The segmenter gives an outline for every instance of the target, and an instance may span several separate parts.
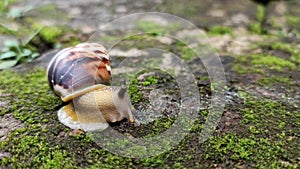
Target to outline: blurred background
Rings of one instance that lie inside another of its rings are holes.
[[[0,46],[10,48],[13,44],[25,49],[25,53],[14,55],[26,55],[24,56],[11,56],[7,49],[1,50],[6,54],[0,57],[2,61],[16,59],[19,61],[7,62],[6,64],[0,63],[0,68],[10,67],[18,63],[30,61],[45,51],[52,48],[57,48],[61,45],[66,45],[85,40],[102,25],[119,17],[138,12],[161,12],[173,14],[190,21],[198,27],[208,32],[214,32],[228,34],[233,31],[240,32],[236,34],[243,34],[243,32],[251,32],[257,34],[270,34],[283,37],[299,37],[299,31],[300,27],[299,20],[299,1],[253,0],[193,0],[188,2],[181,0],[175,2],[170,0],[156,0],[151,2],[144,0],[139,1],[121,0],[101,1],[103,0],[69,1],[47,0],[43,1],[33,0],[3,0],[0,5],[0,29],[1,37]],[[10,45],[8,40],[18,41]]]

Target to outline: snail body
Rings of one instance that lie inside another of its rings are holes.
[[[125,85],[118,87],[109,85],[111,73],[110,60],[107,50],[102,45],[95,43],[83,43],[72,47],[64,49],[55,55],[48,66],[47,73],[48,82],[52,90],[65,102],[70,102],[69,104],[61,108],[58,112],[58,118],[60,122],[73,129],[82,129],[85,131],[89,131],[101,129],[102,130],[108,127],[108,122],[116,122],[128,117],[131,123],[135,121],[132,114],[133,109],[130,99],[126,91]]]

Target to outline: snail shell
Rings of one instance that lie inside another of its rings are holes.
[[[119,121],[125,118],[129,118],[130,122],[134,122],[134,118],[132,114],[133,108],[129,97],[126,91],[126,86],[122,85],[121,87],[107,86],[109,83],[111,74],[110,59],[107,50],[102,45],[94,43],[84,43],[63,50],[56,54],[53,58],[48,67],[47,72],[48,81],[51,89],[65,102],[72,101],[71,103],[61,108],[58,112],[58,118],[60,122],[73,129],[82,129],[86,131],[89,131],[101,129],[102,130],[108,127],[108,122],[114,122]]]
[[[50,62],[47,72],[48,81],[51,88],[56,94],[60,96],[63,101],[68,101],[77,96],[92,90],[104,84],[109,84],[111,72],[110,59],[107,51],[102,45],[94,43],[84,43],[63,50],[56,54]]]

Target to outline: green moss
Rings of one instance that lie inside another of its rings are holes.
[[[248,70],[250,69],[246,66],[241,64],[236,63],[233,67],[233,71],[234,69],[237,73],[241,74],[254,73],[263,73],[263,70],[257,69],[252,69]]]
[[[290,59],[291,61],[299,64],[300,62],[300,54],[299,50],[295,47],[295,44],[291,44],[279,42],[273,42],[269,44],[267,44],[263,43],[258,45],[264,48],[270,48],[272,50],[278,50],[289,53],[290,55]]]
[[[293,54],[291,57],[291,60],[299,64],[300,64],[300,53],[295,53],[297,54]]]
[[[0,24],[0,34],[11,35],[16,35],[17,33],[17,31],[12,29],[10,29],[6,27],[5,26]]]
[[[68,157],[68,153],[64,150],[63,150],[58,149],[50,152],[45,158],[44,156],[45,161],[42,166],[41,168],[70,168],[74,167],[74,163],[72,158]]]
[[[145,88],[157,85],[160,81],[165,81],[167,80],[163,78],[158,75],[148,76],[141,80],[138,80],[137,77],[145,73],[149,73],[148,69],[144,71],[138,72],[135,76],[131,78],[130,84],[128,89],[128,93],[130,96],[132,102],[135,103],[141,102],[143,101],[144,103],[147,102],[145,98],[143,96],[143,92],[142,94],[143,89],[146,90]]]
[[[243,74],[244,73],[262,73],[266,71],[264,70],[273,70],[281,72],[287,69],[292,70],[297,68],[296,64],[292,61],[283,59],[272,55],[264,54],[251,54],[253,55],[241,56],[236,57],[235,63],[234,64],[233,69],[239,73]]]
[[[163,162],[161,158],[159,157],[161,156],[158,156],[149,158],[143,160],[143,164],[146,166],[151,167],[156,167],[161,166],[161,165]]]
[[[186,61],[191,60],[191,59],[196,57],[196,54],[192,51],[193,50],[188,47],[184,47],[180,50],[182,51],[182,56],[181,54],[182,59],[184,59]]]
[[[13,107],[12,112],[15,112],[14,115],[24,118],[28,116],[35,116],[36,113],[41,113],[37,107],[42,106],[42,108],[46,110],[51,110],[62,102],[51,92],[48,90],[50,89],[46,80],[45,71],[37,69],[33,73],[29,74],[20,74],[12,72],[6,71],[0,72],[1,76],[0,90],[6,93],[10,93],[14,94],[17,98],[14,102],[17,107]],[[13,84],[19,84],[17,85],[11,85]],[[24,108],[21,107],[24,106]]]
[[[13,156],[10,158],[6,158],[0,161],[0,166],[6,165],[18,168],[36,168],[40,167],[45,168],[59,168],[63,167],[72,168],[71,166],[74,165],[72,158],[68,157],[68,153],[60,146],[51,147],[45,138],[38,132],[37,128],[35,129],[36,133],[32,135],[28,132],[35,130],[31,127],[29,125],[26,129],[21,132],[17,130],[13,132],[9,135],[9,142],[1,142],[1,149],[6,150],[8,147]]]
[[[270,45],[271,49],[275,49],[285,51],[290,53],[293,54],[297,52],[296,48],[295,48],[288,44],[279,42],[275,42]]]
[[[5,12],[7,12],[8,8],[9,5],[15,3],[19,1],[20,0],[3,0],[0,4],[0,16],[4,15]]]
[[[273,76],[269,77],[265,77],[261,78],[258,80],[258,84],[262,85],[263,86],[273,86],[279,83],[282,84],[288,85],[292,85],[292,81],[287,77],[280,77],[276,76]]]
[[[163,152],[157,156],[140,159],[122,157],[104,150],[87,135],[83,133],[75,136],[70,135],[71,130],[59,123],[55,113],[63,104],[58,97],[51,92],[45,77],[45,70],[40,69],[20,74],[7,71],[0,72],[0,90],[2,94],[10,94],[4,99],[9,101],[10,106],[5,110],[1,109],[1,116],[10,113],[24,124],[24,127],[11,131],[6,140],[0,140],[0,151],[10,153],[11,157],[0,158],[0,168],[170,168],[174,167],[183,168],[211,168],[216,165],[231,168],[242,165],[246,168],[299,168],[299,139],[297,135],[300,131],[300,111],[277,101],[266,99],[250,97],[248,93],[239,92],[240,96],[244,98],[244,104],[241,108],[237,106],[237,111],[243,118],[240,125],[247,130],[242,133],[235,130],[228,134],[216,134],[208,141],[199,145],[199,135],[203,128],[205,118],[208,114],[207,109],[200,112],[201,118],[197,119],[193,128],[181,142],[170,151]],[[153,122],[150,131],[144,136],[149,138],[170,128],[176,119],[175,117],[165,117]],[[148,88],[135,78],[132,78],[129,90],[133,94],[141,95],[137,98],[138,103],[143,103],[143,87]],[[147,153],[143,146],[128,147],[122,142],[116,143],[128,150],[136,150],[140,153]],[[156,82],[156,76],[150,76],[144,80],[150,81],[151,85],[159,85],[161,79]],[[133,135],[139,137],[135,134],[149,127],[141,125],[133,129]],[[283,165],[282,160],[290,162]]]
[[[128,93],[133,104],[140,102],[143,100],[143,94],[142,94],[138,85],[139,83],[137,79],[136,78],[132,78],[128,89]]]
[[[166,25],[164,25],[157,23],[149,21],[140,21],[137,23],[137,27],[140,31],[141,30],[151,36],[159,36],[170,33],[170,32],[177,31],[180,29],[181,29],[182,26],[176,23],[170,23]]]
[[[261,5],[258,5],[257,10],[256,17],[256,21],[254,21],[254,22],[250,24],[249,29],[252,32],[258,34],[265,34],[267,33],[264,27],[263,27],[266,21],[266,17],[265,6]]]
[[[270,24],[273,26],[271,27],[277,30],[279,30],[281,29],[281,24],[276,16],[269,16],[270,20]],[[279,36],[281,32],[282,33],[284,32],[281,31],[279,31],[278,34]]]
[[[288,15],[286,16],[287,22],[288,24],[293,26],[297,25],[298,27],[300,24],[300,18],[296,16]]]
[[[36,168],[42,164],[44,164],[47,169],[47,161],[49,162],[52,160],[51,164],[56,163],[59,167],[64,165],[61,160],[55,160],[51,153],[57,154],[56,151],[60,151],[60,147],[50,147],[46,139],[47,138],[42,136],[52,129],[47,128],[41,126],[45,124],[44,120],[51,123],[56,120],[56,116],[54,113],[50,113],[49,110],[54,110],[61,102],[49,89],[45,76],[45,70],[37,70],[29,74],[19,74],[12,72],[5,71],[0,73],[0,88],[3,92],[12,94],[14,97],[10,98],[12,105],[2,114],[12,113],[15,118],[20,120],[27,126],[24,128],[18,129],[10,133],[7,140],[1,142],[0,149],[11,153],[13,157],[4,159],[0,164],[0,166],[6,165],[11,166],[14,168]],[[66,157],[66,163],[68,163],[68,158]]]
[[[146,136],[147,137],[151,137],[159,134],[171,127],[171,126],[174,122],[177,119],[171,118],[161,118],[163,119],[156,120],[153,125],[152,128],[151,133]]]
[[[161,36],[158,34],[154,31],[155,32],[147,32],[146,34],[130,35],[126,37],[120,43],[116,44],[120,48],[124,50],[128,50],[133,48],[137,48],[143,50],[149,48],[153,48],[157,47],[158,44],[162,49],[166,47],[167,46],[163,44],[158,41],[157,37]],[[117,40],[120,40],[119,37],[115,37],[111,36],[105,38],[109,41],[113,41],[117,42]]]
[[[50,42],[54,43],[56,41],[58,37],[62,35],[63,31],[62,32],[62,28],[56,27],[44,27],[40,33],[41,37],[47,41]]]
[[[293,63],[287,60],[282,59],[271,55],[261,55],[257,54],[259,55],[252,55],[250,56],[251,60],[251,64],[255,65],[259,67],[263,67],[266,66],[270,68],[268,69],[278,70],[276,71],[281,71],[284,69],[282,68],[287,68],[292,69],[296,68],[296,65]]]
[[[141,83],[145,86],[154,85],[158,83],[158,77],[153,76],[149,76],[145,79],[146,80]]]
[[[293,54],[299,53],[297,52],[297,48],[292,44],[285,43],[277,41],[269,43],[262,42],[264,43],[259,43],[259,46],[263,48],[274,50],[278,50],[282,51],[287,52],[292,55]]]
[[[215,26],[211,28],[210,28],[208,32],[210,36],[211,35],[222,35],[227,34],[232,35],[232,29],[230,27],[224,26]]]
[[[282,158],[282,155],[292,163],[287,166],[293,168],[297,168],[297,164],[299,163],[299,159],[297,159],[297,152],[299,152],[299,147],[293,143],[297,140],[290,140],[294,134],[300,132],[300,128],[296,125],[299,120],[300,122],[300,115],[298,111],[292,106],[286,106],[281,102],[268,99],[258,98],[254,98],[248,95],[245,95],[245,108],[239,110],[243,117],[242,122],[244,128],[248,128],[249,135],[252,140],[256,140],[262,138],[267,138],[265,142],[254,144],[255,146],[250,149],[251,155],[251,161],[255,161],[256,167],[264,167],[269,165],[276,168],[281,168],[283,164],[279,162]],[[288,149],[290,150],[288,154],[286,154]],[[240,144],[239,140],[236,144]],[[260,152],[255,152],[258,150]],[[267,145],[263,144],[267,143]],[[265,159],[265,161],[261,160]]]
[[[263,34],[264,32],[262,26],[259,22],[254,22],[250,24],[249,29],[251,32],[258,34]]]
[[[258,20],[256,21],[263,22],[263,20],[264,20],[266,16],[265,15],[265,10],[266,10],[264,6],[262,5],[258,5],[257,10],[256,19]]]
[[[291,43],[285,43],[277,41],[273,42],[267,43],[259,43],[258,46],[268,50],[277,50],[285,52],[289,54],[290,56],[290,61],[295,63],[298,64],[300,63],[300,55],[299,51],[296,46],[295,44]]]
[[[285,132],[288,136],[293,134],[292,130],[295,132],[300,132],[299,128],[294,125],[300,118],[296,111],[291,108],[287,107],[279,102],[266,99],[262,99],[256,100],[251,97],[247,97],[245,103],[245,105],[247,108],[239,110],[243,116],[242,123],[249,129],[250,133],[255,134],[268,135],[269,139],[271,134],[273,138],[278,136],[275,135]]]
[[[267,138],[254,138],[256,137],[245,138],[241,136],[233,134],[228,134],[222,137],[215,137],[209,140],[209,146],[212,150],[213,153],[209,152],[206,156],[206,160],[214,160],[218,161],[223,164],[226,163],[228,164],[229,161],[238,161],[243,160],[248,161],[247,166],[250,168],[281,168],[284,166],[280,162],[281,153],[285,153],[285,150],[283,148],[284,144],[279,141],[271,141]],[[298,165],[290,165],[295,167]]]
[[[153,22],[147,21],[140,21],[137,23],[138,28],[145,32],[150,33],[154,33],[158,35],[162,34],[164,31],[161,25],[158,24]]]
[[[175,45],[176,47],[175,51],[173,52],[177,53],[178,53],[179,56],[186,61],[188,61],[196,57],[197,57],[197,56],[193,50],[187,46],[188,45],[180,41],[176,41]],[[174,51],[170,51],[172,52]]]
[[[44,40],[49,43],[55,43],[57,42],[57,38],[61,36],[63,33],[63,29],[62,27],[46,26],[47,27],[43,27],[41,31],[40,30],[39,34],[43,40]]]

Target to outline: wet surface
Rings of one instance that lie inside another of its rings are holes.
[[[1,116],[0,121],[1,122],[0,129],[0,140],[4,141],[7,137],[7,135],[8,135],[10,131],[16,130],[16,129],[24,127],[24,123],[23,125],[22,122],[14,118],[11,114],[6,114],[8,115]]]

